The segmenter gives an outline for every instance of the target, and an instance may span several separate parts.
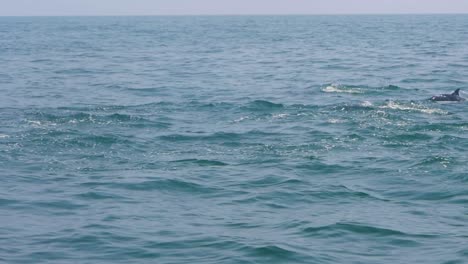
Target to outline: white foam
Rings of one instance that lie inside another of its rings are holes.
[[[284,114],[279,114],[273,115],[273,118],[279,118],[277,119],[283,118],[288,116],[288,114],[286,114],[282,113]]]
[[[432,108],[427,108],[423,106],[412,103],[409,105],[405,105],[401,104],[391,101],[389,101],[386,105],[382,106],[380,106],[380,108],[385,109],[401,110],[408,111],[415,111],[424,113],[429,114],[444,114],[442,115],[448,114],[448,112],[440,109]]]
[[[39,126],[43,124],[39,121],[30,120],[27,122],[34,125],[38,125]]]
[[[243,116],[233,121],[236,123],[240,122],[246,119],[249,119],[249,116]]]
[[[3,138],[7,138],[10,136],[5,134],[0,134],[0,139]]]
[[[57,123],[46,121],[44,122],[32,120],[28,120],[27,122],[32,125],[37,127],[52,126],[56,126],[57,124]]]
[[[332,93],[344,93],[359,94],[363,93],[362,89],[356,88],[342,88],[338,86],[334,85],[330,85],[322,89],[323,92]]]
[[[332,119],[327,120],[328,123],[335,124],[344,123],[345,121],[346,120],[332,118]]]

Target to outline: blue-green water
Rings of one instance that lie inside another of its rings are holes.
[[[0,262],[7,263],[393,263],[468,263],[468,130],[467,103],[441,104],[426,101],[433,94],[450,93],[457,88],[468,90],[468,15],[438,16],[406,16],[120,17],[0,18]]]

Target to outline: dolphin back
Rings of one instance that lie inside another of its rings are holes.
[[[455,102],[465,101],[465,99],[459,96],[460,89],[456,89],[453,93],[449,94],[443,94],[431,97],[430,100],[435,101],[457,101]]]

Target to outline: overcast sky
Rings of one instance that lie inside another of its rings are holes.
[[[347,14],[384,13],[468,13],[468,0],[0,0],[0,16],[43,15],[151,15],[218,14]]]

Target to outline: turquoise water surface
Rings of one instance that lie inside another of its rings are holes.
[[[462,88],[462,97],[468,97],[468,15],[421,15],[366,16],[49,17],[0,17],[0,263],[408,263],[468,263],[468,103],[441,104],[427,101],[430,96]]]

